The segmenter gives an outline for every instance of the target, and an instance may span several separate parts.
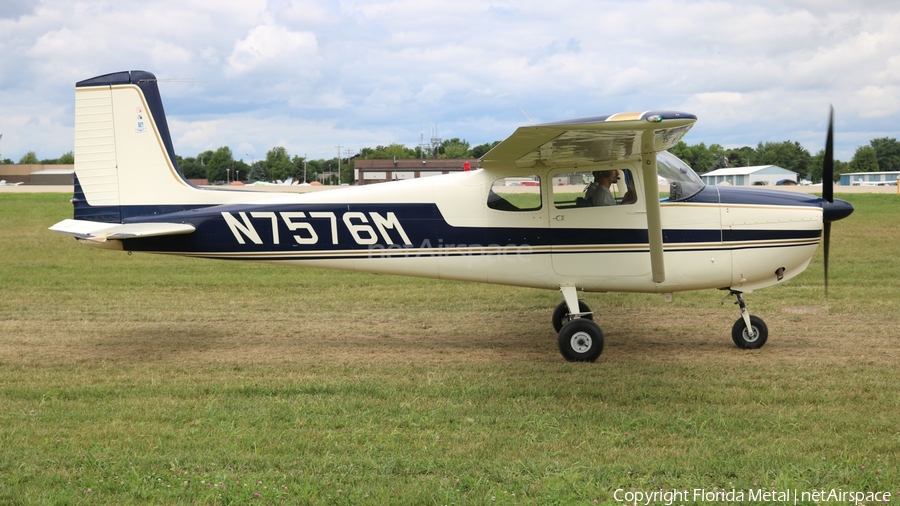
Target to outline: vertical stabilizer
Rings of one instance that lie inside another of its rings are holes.
[[[76,84],[75,109],[75,219],[108,222],[119,222],[130,217],[228,202],[227,192],[204,191],[188,182],[179,171],[155,76],[146,71],[124,71],[84,80]]]

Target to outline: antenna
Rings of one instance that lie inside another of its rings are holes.
[[[431,140],[431,155],[434,159],[439,157],[439,151],[442,141],[442,140],[439,136],[438,132],[437,125],[435,125],[432,135]]]
[[[425,143],[424,138],[424,131],[420,128],[420,137],[418,146],[422,157],[425,158],[430,151],[430,145]]]
[[[534,124],[535,122],[527,113],[518,103],[517,106],[520,110],[526,117],[529,121],[530,123]]]
[[[162,79],[156,78],[158,79],[139,79],[138,81],[139,83],[150,82],[156,82],[161,83],[165,82],[184,83],[207,83],[207,81],[198,81],[193,78],[178,78]]]

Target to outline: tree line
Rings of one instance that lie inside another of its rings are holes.
[[[286,148],[280,146],[270,149],[262,159],[251,159],[249,164],[243,159],[236,159],[228,146],[202,152],[194,157],[175,156],[180,169],[188,179],[206,179],[212,183],[235,181],[250,182],[292,179],[308,182],[317,180],[326,184],[353,183],[353,161],[357,159],[480,158],[500,142],[487,143],[472,147],[465,139],[453,138],[432,146],[410,148],[401,144],[363,148],[354,155],[341,158],[309,160],[305,157],[289,154]],[[821,182],[824,156],[824,149],[813,155],[797,142],[759,142],[757,147],[725,148],[718,144],[707,146],[703,143],[689,145],[682,141],[669,150],[701,174],[721,168],[766,165],[775,165],[798,173],[800,177],[815,183]],[[885,137],[871,140],[869,144],[858,147],[849,163],[835,159],[835,182],[841,174],[851,172],[883,172],[900,171],[900,143],[897,139]],[[41,159],[31,150],[19,160],[18,164],[74,164],[74,156],[71,150],[57,159]],[[12,159],[0,159],[0,164],[13,164]]]
[[[18,162],[18,164],[41,164],[45,165],[64,164],[74,164],[74,153],[70,151],[55,159],[39,159],[34,151],[30,151],[22,156]],[[13,160],[8,158],[0,159],[0,164],[16,164]]]
[[[251,158],[249,165],[244,159],[235,159],[230,147],[221,147],[214,151],[210,150],[193,157],[176,157],[178,165],[185,177],[192,179],[206,179],[211,182],[239,181],[246,182],[284,180],[291,178],[297,181],[309,182],[317,180],[326,184],[351,183],[354,179],[354,160],[359,159],[410,159],[433,158],[479,158],[500,141],[472,147],[464,140],[454,138],[444,141],[439,145],[426,149],[422,147],[410,148],[400,144],[363,148],[358,153],[339,159],[312,159],[290,154],[285,147],[274,147],[267,152],[265,158],[257,160]]]
[[[760,142],[755,149],[749,146],[727,149],[718,144],[713,144],[708,147],[704,144],[688,145],[681,141],[669,151],[686,162],[700,175],[720,168],[767,165],[775,165],[796,172],[800,177],[815,183],[822,182],[824,155],[824,149],[813,155],[797,142]],[[884,137],[872,140],[869,144],[857,148],[852,159],[848,162],[834,160],[834,180],[838,182],[841,174],[857,172],[885,172],[900,171],[900,143],[897,139]]]

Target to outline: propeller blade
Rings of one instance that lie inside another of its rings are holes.
[[[834,165],[833,152],[833,130],[834,110],[833,105],[830,109],[829,120],[823,164],[823,198],[830,203],[833,202]]]
[[[825,222],[823,228],[824,238],[824,247],[823,251],[824,263],[824,279],[825,299],[827,304],[828,296],[828,283],[829,261],[829,252],[831,229],[831,222]]]

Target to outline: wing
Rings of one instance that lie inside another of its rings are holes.
[[[508,138],[484,155],[480,165],[488,170],[517,168],[528,169],[540,163],[548,167],[565,167],[588,166],[602,163],[638,159],[642,153],[653,153],[669,149],[677,143],[693,125],[697,118],[692,114],[670,111],[648,111],[583,118],[520,127]]]
[[[189,224],[169,223],[147,223],[115,224],[82,220],[66,219],[52,226],[50,230],[71,235],[79,239],[100,242],[111,240],[169,235],[188,234],[194,232],[195,228]]]

